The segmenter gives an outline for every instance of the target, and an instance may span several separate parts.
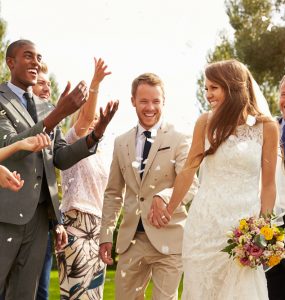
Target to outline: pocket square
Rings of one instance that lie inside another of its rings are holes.
[[[158,149],[158,151],[162,151],[165,150],[170,149],[170,146],[166,147],[165,147]]]

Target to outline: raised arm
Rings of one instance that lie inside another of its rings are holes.
[[[107,67],[104,62],[100,57],[98,61],[94,57],[95,66],[94,73],[89,90],[89,96],[86,103],[82,107],[78,119],[74,125],[75,131],[77,136],[81,137],[85,136],[88,132],[89,128],[94,120],[96,116],[97,96],[98,96],[99,86],[101,82],[106,76],[112,73],[106,71]]]
[[[273,121],[264,122],[263,138],[262,159],[262,176],[261,193],[260,198],[261,196],[261,214],[272,213],[275,202],[276,194],[275,174],[277,158],[278,148],[278,127],[277,123]]]

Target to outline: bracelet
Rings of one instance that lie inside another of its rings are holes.
[[[98,93],[98,89],[95,89],[89,88],[89,92],[92,93],[96,93],[97,94]]]

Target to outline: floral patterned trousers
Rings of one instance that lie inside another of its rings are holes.
[[[99,235],[101,223],[101,218],[91,214],[81,212],[76,210],[68,211],[64,216],[64,226],[68,235],[68,245],[61,251],[57,253],[57,259],[59,272],[60,290],[60,299],[63,300],[71,299],[94,300],[98,300],[102,299],[103,293],[103,287],[105,271],[105,265],[99,257]]]

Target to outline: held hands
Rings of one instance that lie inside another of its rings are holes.
[[[37,152],[40,151],[45,148],[50,146],[51,145],[51,141],[48,135],[44,133],[40,133],[35,136],[29,137],[22,140],[18,142],[20,150],[24,150],[33,152]]]
[[[107,264],[107,265],[111,265],[113,264],[113,260],[111,256],[112,247],[112,243],[111,242],[101,243],[99,250],[99,254],[103,262]]]
[[[18,174],[15,170],[14,172],[10,172],[7,168],[1,165],[0,166],[0,187],[10,189],[10,190],[15,192],[19,191],[22,187],[24,183],[24,180],[21,180],[20,174]]]
[[[56,244],[55,246],[57,251],[59,251],[63,249],[66,244],[67,246],[68,240],[68,236],[64,227],[62,226],[64,225],[57,225],[55,229],[56,235]]]
[[[102,107],[100,107],[100,115],[99,119],[94,128],[94,132],[95,136],[99,139],[103,136],[104,133],[106,128],[112,119],[117,110],[119,105],[119,101],[117,100],[115,101],[109,101],[104,111]]]
[[[100,83],[105,77],[106,76],[111,74],[111,72],[106,72],[107,66],[104,61],[100,58],[99,58],[98,62],[96,58],[94,58],[95,66],[94,74],[91,83],[89,92],[97,92],[96,88],[97,89]]]
[[[167,207],[162,198],[158,196],[154,196],[153,199],[152,205],[150,211],[148,215],[148,219],[151,225],[152,225],[159,229],[162,227],[164,227],[168,224],[171,219],[171,215],[167,208]]]

